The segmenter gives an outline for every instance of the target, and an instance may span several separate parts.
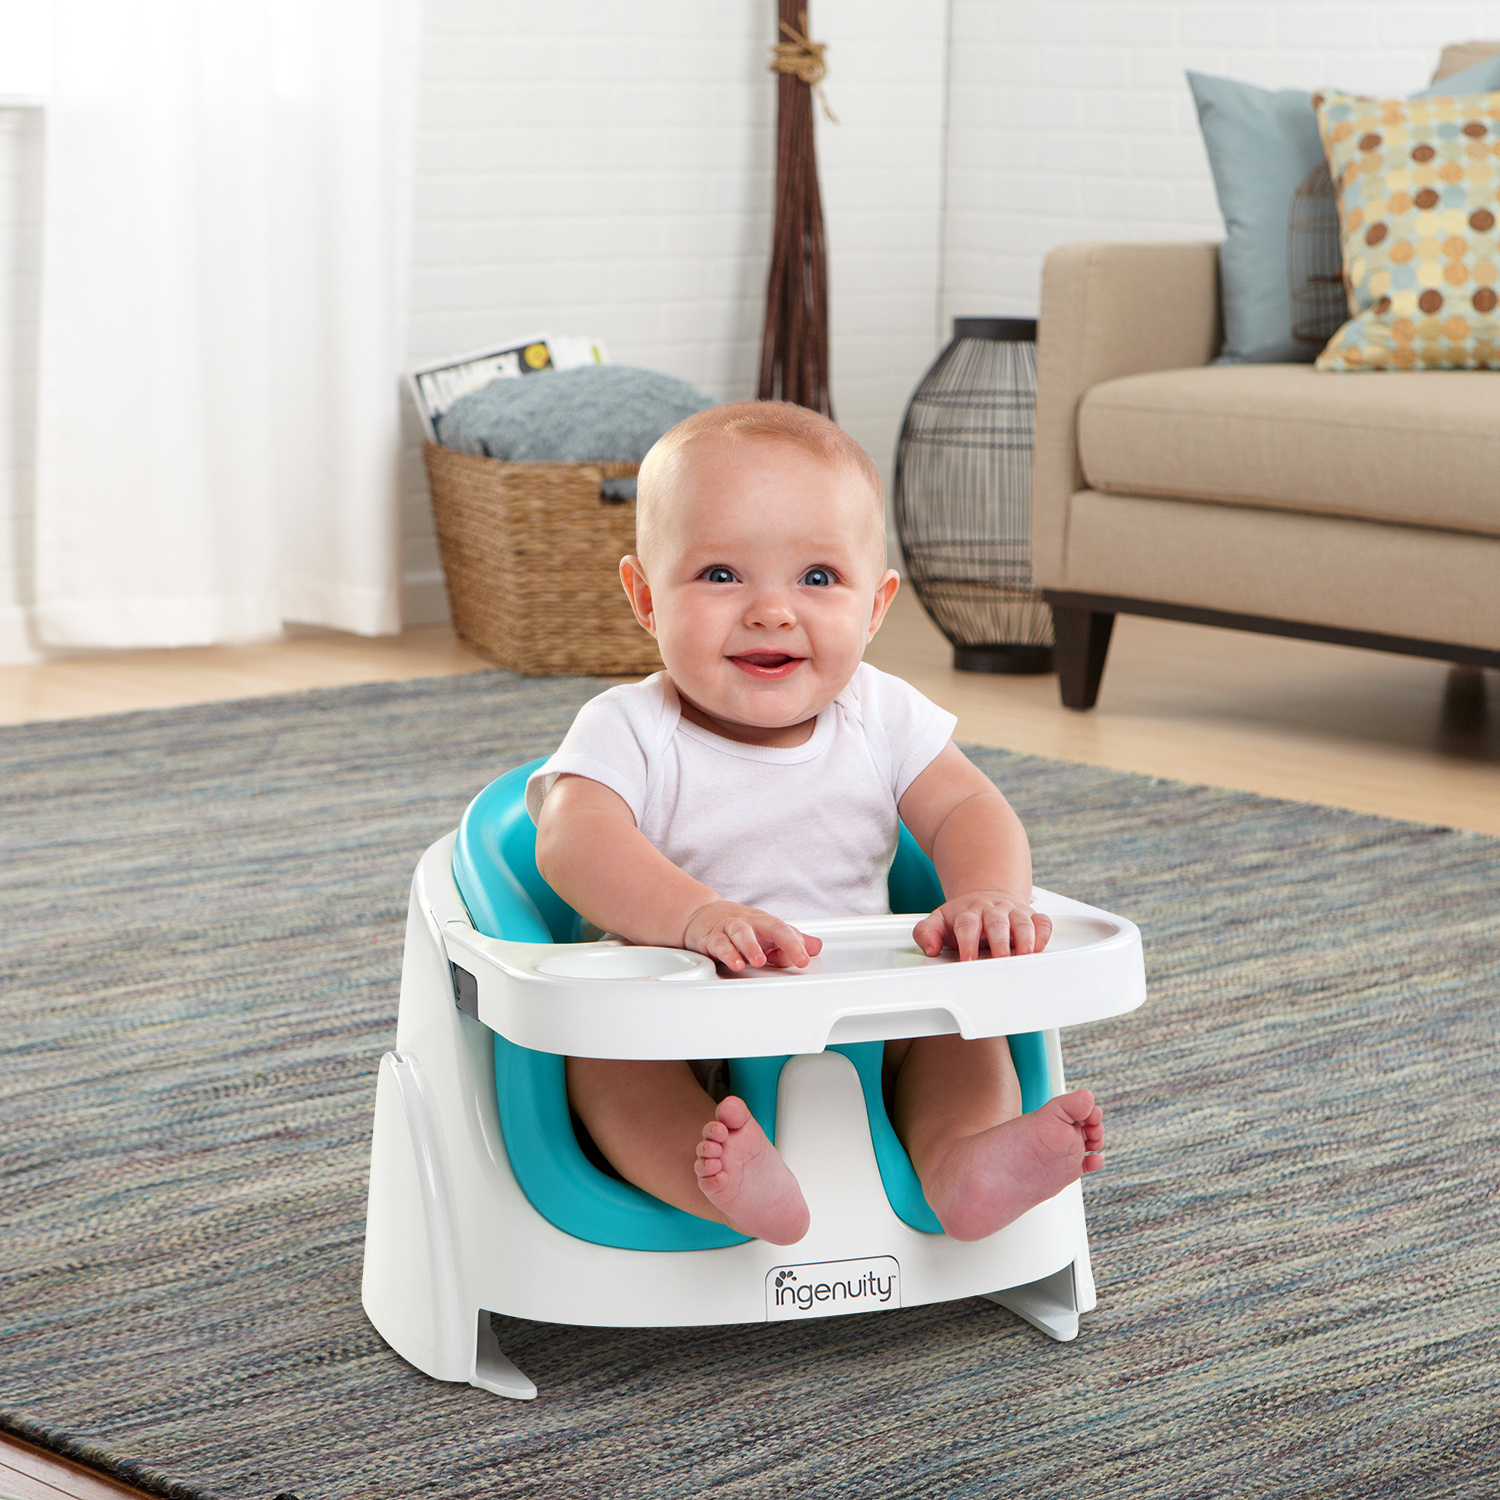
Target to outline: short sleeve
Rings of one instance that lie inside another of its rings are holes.
[[[555,754],[526,781],[526,808],[535,823],[546,797],[560,775],[578,775],[602,784],[623,798],[639,826],[647,798],[652,746],[660,719],[659,703],[662,695],[654,680],[610,689],[583,705]]]
[[[930,765],[950,741],[957,723],[956,717],[933,703],[903,679],[881,672],[865,663],[857,671],[861,711],[869,734],[876,726],[887,747],[893,797],[898,803],[914,780]]]

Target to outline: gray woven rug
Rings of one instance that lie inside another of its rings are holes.
[[[1109,1111],[1109,1165],[1085,1184],[1101,1303],[1074,1344],[1057,1346],[985,1301],[747,1330],[599,1331],[502,1321],[501,1342],[543,1392],[528,1406],[426,1379],[389,1352],[362,1317],[358,1296],[369,1126],[377,1061],[392,1039],[407,882],[416,857],[490,777],[552,746],[595,683],[484,674],[0,731],[0,835],[4,848],[0,1426],[167,1495],[252,1500],[363,1497],[993,1497],[1476,1497],[1500,1494],[1496,1079],[1498,842],[1484,837],[995,752],[979,754],[1031,828],[1039,882],[1133,916],[1147,934],[1151,999],[1136,1015],[1069,1033],[1070,1078],[1095,1090]]]

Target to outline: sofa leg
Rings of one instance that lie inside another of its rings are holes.
[[[1056,644],[1055,655],[1063,705],[1071,709],[1081,711],[1093,708],[1097,698],[1115,618],[1114,613],[1054,605],[1052,609]]]

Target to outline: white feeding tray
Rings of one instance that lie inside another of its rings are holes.
[[[960,963],[956,951],[944,950],[939,956],[928,956],[912,941],[912,930],[921,915],[860,920],[860,926],[853,931],[837,930],[834,923],[799,925],[800,929],[824,936],[823,949],[802,969],[747,968],[732,975],[720,969],[720,976],[739,980],[808,977],[823,974],[878,974],[916,967],[946,968]],[[1053,918],[1054,929],[1045,951],[1047,956],[1075,951],[1117,936],[1123,928],[1118,919],[1060,913]],[[628,950],[662,952],[679,950]],[[988,958],[987,948],[980,951]]]
[[[439,921],[449,961],[474,979],[478,1020],[520,1045],[544,1052],[612,1058],[679,1058],[819,1052],[832,1043],[951,1033],[972,1037],[1051,1030],[1128,1012],[1143,1003],[1145,979],[1139,930],[1125,919],[1038,888],[1032,904],[1054,920],[1054,933],[1044,953],[960,962],[952,951],[930,959],[911,940],[919,914],[795,922],[824,941],[823,951],[802,970],[763,968],[732,974],[696,953],[608,941],[586,944],[531,944],[484,937],[463,917]]]
[[[551,949],[532,966],[536,974],[565,978],[604,981],[649,979],[666,980],[689,980],[713,977],[715,965],[708,957],[685,950],[607,943],[574,945],[561,949]]]

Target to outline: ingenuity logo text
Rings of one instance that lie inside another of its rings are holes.
[[[767,1320],[772,1320],[851,1313],[901,1306],[899,1262],[892,1256],[865,1258],[774,1267],[766,1276]]]

